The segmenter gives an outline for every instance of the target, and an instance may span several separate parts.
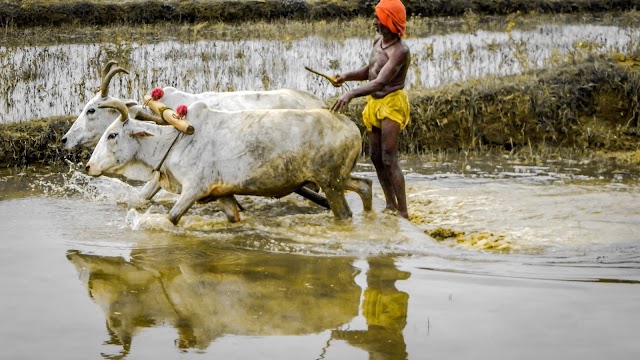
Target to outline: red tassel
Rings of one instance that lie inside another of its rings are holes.
[[[183,105],[179,105],[176,109],[176,113],[182,118],[184,118],[186,115],[188,110],[187,106]]]
[[[164,96],[164,92],[162,88],[154,88],[151,93],[151,97],[156,101],[160,99]]]

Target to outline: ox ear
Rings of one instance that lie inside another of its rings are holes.
[[[132,137],[137,138],[142,138],[152,136],[154,136],[155,135],[145,130],[139,129],[141,130],[135,130],[131,135]]]

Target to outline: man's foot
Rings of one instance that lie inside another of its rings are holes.
[[[390,215],[394,215],[394,217],[397,213],[397,209],[387,207],[383,211],[382,209],[382,213]]]
[[[404,211],[404,212],[394,208],[388,207],[381,212],[389,215],[398,216],[398,215],[406,219],[409,219],[408,212]]]

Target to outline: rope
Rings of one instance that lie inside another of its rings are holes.
[[[176,142],[178,138],[178,137],[183,133],[176,129],[177,133],[177,134],[167,151],[161,160],[158,164],[154,169],[154,171],[159,171],[162,165],[168,156],[169,153],[172,148]]]

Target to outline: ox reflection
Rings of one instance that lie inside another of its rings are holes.
[[[72,250],[67,253],[67,258],[76,268],[92,299],[104,312],[107,329],[111,337],[108,343],[122,345],[124,357],[129,351],[133,337],[145,328],[169,324],[177,330],[176,346],[182,349],[194,348],[205,349],[218,338],[226,334],[263,336],[276,335],[297,335],[315,333],[338,328],[357,316],[361,290],[353,280],[359,272],[352,264],[353,259],[345,257],[331,258],[244,251],[240,252],[204,248],[208,244],[190,248],[141,249],[133,251],[129,262],[121,257],[89,255]]]

